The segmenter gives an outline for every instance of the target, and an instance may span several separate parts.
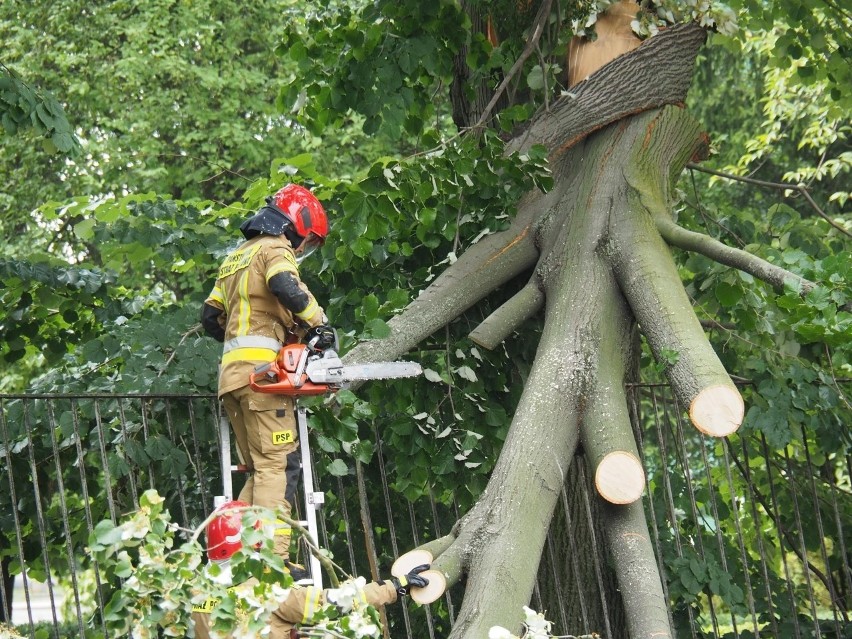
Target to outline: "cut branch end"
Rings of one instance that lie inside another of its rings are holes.
[[[598,493],[609,502],[615,504],[631,504],[640,498],[645,488],[645,474],[640,460],[632,453],[625,451],[615,451],[606,455],[597,467],[595,474],[595,483]]]
[[[702,433],[716,437],[723,437],[733,434],[741,426],[744,416],[744,403],[741,395],[735,387],[728,385],[718,385],[705,388],[698,393],[691,403],[689,409],[690,419],[695,427]]]

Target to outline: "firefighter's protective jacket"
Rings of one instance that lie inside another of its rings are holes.
[[[272,630],[264,639],[290,639],[292,631],[302,624],[308,624],[316,612],[326,604],[329,589],[324,590],[311,586],[306,587],[294,586],[289,591],[288,595],[271,614],[269,621]],[[378,606],[397,602],[397,592],[390,582],[381,583],[369,582],[362,588],[362,603]],[[206,606],[195,609],[192,615],[195,626],[195,639],[207,639],[211,638],[210,615],[216,604],[214,600]],[[230,638],[230,635],[225,635],[223,639]]]
[[[214,287],[204,305],[222,310],[217,319],[224,332],[224,340],[218,391],[219,396],[248,384],[250,374],[256,365],[273,361],[281,345],[287,341],[287,336],[299,327],[308,328],[324,323],[325,317],[323,309],[300,279],[294,251],[285,236],[260,235],[243,243],[226,258],[220,267]],[[283,272],[292,277],[299,289],[305,307],[292,310],[285,307],[268,286],[270,279]]]

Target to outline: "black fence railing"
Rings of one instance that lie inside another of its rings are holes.
[[[852,489],[852,460],[847,454],[821,454],[806,436],[778,453],[758,436],[734,436],[720,441],[702,437],[688,424],[667,386],[639,385],[628,388],[634,424],[649,482],[644,504],[677,636],[696,639],[708,637],[849,637],[852,602]],[[192,529],[206,518],[221,487],[219,460],[219,406],[214,396],[122,395],[0,395],[0,551],[0,619],[24,637],[107,637],[97,620],[105,602],[101,598],[101,575],[85,551],[88,535],[100,519],[117,519],[136,508],[142,490],[157,488],[178,525]],[[396,556],[425,541],[446,534],[461,513],[452,499],[431,497],[413,503],[393,491],[388,480],[389,459],[376,432],[377,452],[372,461],[343,478],[316,473],[326,500],[320,516],[320,542],[351,575],[387,571]],[[618,637],[611,573],[604,561],[595,560],[590,579],[588,561],[574,544],[598,545],[592,491],[563,495],[543,556],[532,606],[546,610],[556,629]],[[431,639],[447,636],[461,601],[462,591],[456,586],[431,607],[397,606],[387,608],[390,636]],[[581,459],[575,472],[585,473]],[[585,531],[566,535],[559,531]]]

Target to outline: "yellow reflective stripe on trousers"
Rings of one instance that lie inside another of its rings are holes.
[[[303,614],[302,623],[308,622],[312,619],[318,608],[321,593],[321,589],[311,586],[307,586],[305,594],[305,604]]]
[[[223,354],[221,362],[223,366],[236,361],[249,361],[270,362],[274,360],[277,354],[277,351],[264,348],[238,348]]]

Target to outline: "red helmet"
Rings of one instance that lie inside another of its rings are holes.
[[[242,547],[241,536],[243,527],[242,522],[244,511],[238,509],[250,507],[248,503],[240,501],[229,501],[217,508],[217,515],[207,527],[207,556],[212,561],[224,561],[229,559]]]
[[[299,185],[293,184],[288,184],[275,193],[271,203],[280,210],[289,221],[295,234],[304,239],[302,243],[302,252],[306,255],[323,244],[328,234],[328,222],[326,214],[321,204],[309,190]]]

